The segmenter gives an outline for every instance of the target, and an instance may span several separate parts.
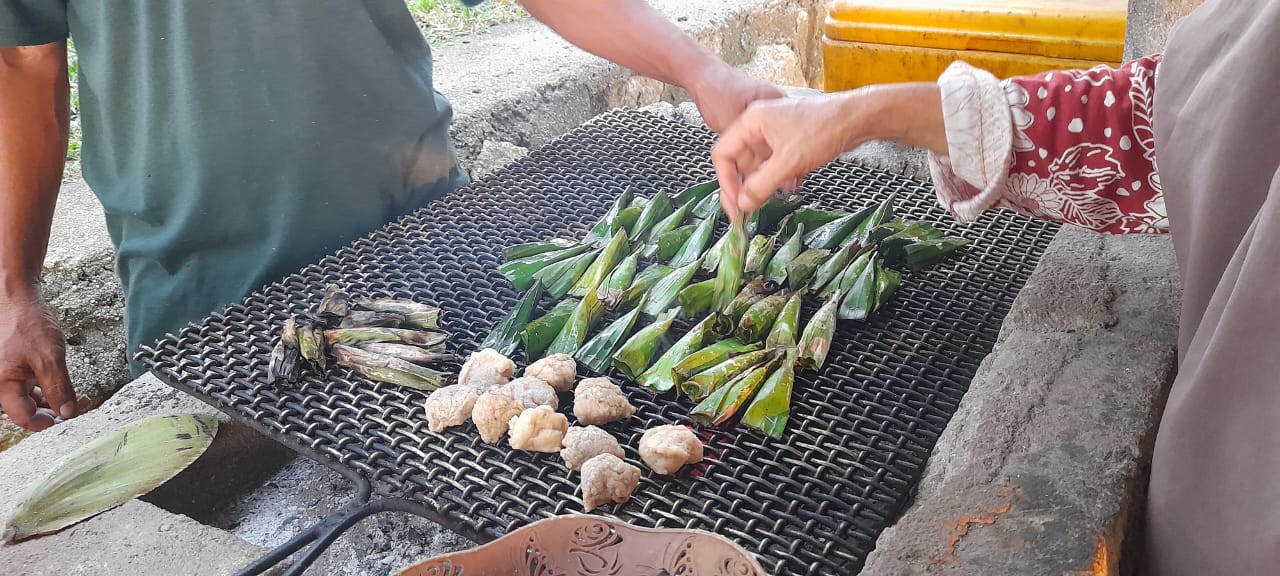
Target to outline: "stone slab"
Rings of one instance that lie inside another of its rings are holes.
[[[935,448],[914,501],[896,525],[882,534],[862,573],[889,576],[927,574],[1000,576],[1131,573],[1154,435],[1175,368],[1179,292],[1171,243],[1167,237],[1111,237],[1064,227],[1018,298],[994,351],[987,357]]]
[[[29,576],[118,575],[141,576],[227,576],[261,556],[267,552],[223,531],[207,527],[189,518],[171,513],[148,503],[133,500],[117,508],[69,528],[58,534],[0,547],[0,564],[6,574]]]

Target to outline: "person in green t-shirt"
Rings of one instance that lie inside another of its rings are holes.
[[[450,105],[432,86],[431,53],[402,0],[221,0],[214,2],[39,0],[0,0],[0,406],[18,424],[37,431],[76,414],[77,401],[65,365],[64,337],[38,296],[38,283],[64,163],[68,126],[67,38],[74,38],[78,52],[83,175],[102,202],[125,297],[129,352],[214,311],[466,183],[449,140]],[[521,0],[527,11],[577,46],[643,74],[688,89],[712,129],[725,129],[752,100],[781,96],[775,87],[746,77],[711,55],[641,0]]]

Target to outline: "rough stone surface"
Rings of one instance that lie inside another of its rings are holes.
[[[1127,573],[1132,569],[1134,532],[1139,524],[1154,432],[1175,367],[1177,310],[1180,295],[1171,245],[1167,237],[1108,237],[1066,227],[1049,248],[1027,288],[1019,296],[993,353],[985,360],[962,403],[935,448],[913,504],[896,525],[882,534],[863,574],[1036,575],[1091,573]]]
[[[1203,3],[1203,0],[1132,0],[1128,2],[1129,10],[1126,39],[1125,60],[1132,59],[1158,52],[1162,52],[1166,44],[1169,32],[1176,21]]]
[[[779,86],[809,86],[802,70],[799,57],[793,49],[784,45],[768,45],[758,47],[751,61],[741,67],[742,71],[751,76]]]
[[[838,157],[839,160],[857,163],[869,167],[905,175],[912,178],[929,180],[927,151],[889,141],[871,141]]]
[[[183,516],[173,514],[147,503],[135,500],[69,528],[61,533],[8,546],[0,546],[0,564],[6,574],[29,576],[112,575],[151,576],[224,576],[233,573],[267,552],[219,529],[210,528]]]
[[[480,152],[468,168],[469,175],[474,179],[482,178],[524,157],[529,153],[528,149],[506,142],[485,141]]]

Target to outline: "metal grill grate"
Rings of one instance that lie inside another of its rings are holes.
[[[269,354],[285,317],[316,305],[326,285],[336,282],[360,297],[400,297],[439,304],[460,351],[469,353],[518,297],[496,270],[503,246],[557,236],[579,238],[628,184],[643,195],[676,190],[713,176],[708,157],[712,133],[638,112],[613,112],[600,117],[511,166],[361,240],[140,354],[141,359],[163,380],[257,426],[288,445],[368,477],[380,495],[417,501],[434,510],[432,519],[483,542],[543,517],[581,511],[575,474],[567,470],[558,456],[515,451],[482,443],[471,425],[436,434],[427,429],[420,392],[370,382],[337,368],[322,377],[311,373],[297,388],[280,388],[264,383]],[[890,304],[868,324],[842,321],[824,372],[798,374],[790,424],[781,442],[747,430],[702,430],[708,460],[673,479],[646,474],[631,502],[597,511],[642,526],[699,528],[721,533],[758,554],[767,570],[775,574],[850,574],[859,570],[879,533],[893,521],[907,503],[933,445],[955,410],[982,358],[993,348],[1003,317],[1058,227],[1006,213],[990,214],[972,226],[958,226],[938,207],[927,183],[838,162],[811,175],[804,186],[810,198],[822,207],[854,209],[899,191],[899,212],[973,241],[967,252],[927,271],[909,274]],[[645,428],[666,423],[690,423],[688,400],[654,396],[626,383],[637,417],[605,427],[625,444],[629,461],[640,464],[636,446]]]

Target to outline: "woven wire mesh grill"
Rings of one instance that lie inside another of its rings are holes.
[[[519,297],[497,270],[504,246],[554,237],[580,238],[628,185],[641,195],[675,191],[713,176],[708,153],[713,140],[710,131],[637,112],[612,112],[596,119],[516,163],[366,237],[139,354],[144,363],[163,380],[249,422],[291,446],[368,477],[380,495],[415,500],[434,510],[434,520],[483,542],[541,518],[583,511],[577,492],[578,474],[566,469],[558,455],[523,452],[482,443],[471,424],[438,434],[428,431],[420,392],[366,380],[340,367],[322,375],[310,372],[292,388],[266,384],[268,357],[286,317],[314,308],[328,284],[340,284],[356,297],[397,297],[438,304],[460,354],[469,353]],[[630,502],[595,510],[640,526],[697,528],[719,533],[755,552],[772,574],[850,574],[859,570],[878,536],[903,510],[933,447],[982,360],[994,345],[1002,320],[1057,228],[1008,213],[990,214],[974,225],[958,226],[936,204],[928,184],[850,164],[834,163],[810,175],[804,193],[819,207],[852,210],[878,201],[897,190],[899,214],[935,223],[942,231],[969,239],[973,245],[941,265],[908,274],[896,296],[868,323],[842,321],[822,373],[798,373],[786,435],[778,441],[746,429],[699,429],[706,446],[706,461],[673,477],[659,477],[642,466],[636,448],[644,429],[661,424],[686,423],[693,403],[667,395],[655,397],[628,382],[620,382],[639,411],[634,418],[604,426],[624,444],[628,460],[646,471]]]

